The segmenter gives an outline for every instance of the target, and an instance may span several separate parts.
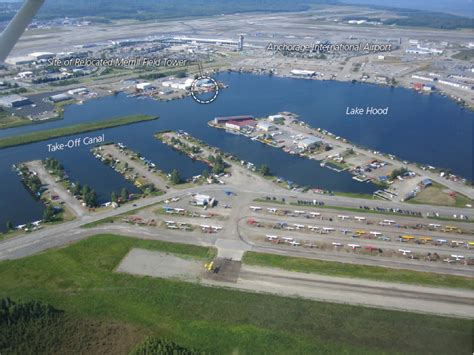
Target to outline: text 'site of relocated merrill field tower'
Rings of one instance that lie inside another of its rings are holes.
[[[44,2],[44,0],[27,0],[23,5],[20,10],[15,16],[7,27],[0,36],[0,63],[4,62],[4,61],[31,21]]]

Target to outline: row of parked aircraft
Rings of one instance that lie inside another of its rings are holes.
[[[443,229],[441,224],[431,223],[426,226],[431,229],[440,230],[443,232],[451,233],[454,232],[458,233],[462,233],[462,230],[460,228],[451,226],[445,226]],[[362,216],[352,216],[340,214],[336,216],[341,220],[354,220],[358,222],[367,223],[367,218]],[[318,212],[307,212],[303,210],[295,210],[291,212],[297,215],[303,215],[305,214],[309,217],[317,217],[322,215]],[[398,223],[394,220],[388,219],[384,219],[377,224],[384,226],[398,226]],[[274,214],[281,210],[282,211],[290,212],[289,211],[276,208],[266,208],[267,211]],[[250,209],[255,212],[258,211],[263,210],[263,208],[259,206],[250,206]]]

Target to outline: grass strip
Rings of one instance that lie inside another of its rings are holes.
[[[136,123],[140,122],[153,120],[159,118],[149,115],[132,115],[111,119],[92,122],[75,125],[30,133],[15,136],[0,138],[0,148],[22,145],[37,142],[74,134],[78,134],[93,131]]]

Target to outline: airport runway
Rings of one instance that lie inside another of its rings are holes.
[[[321,301],[367,306],[380,308],[458,317],[463,318],[474,318],[474,291],[414,286],[347,278],[325,276],[314,274],[291,272],[277,269],[249,266],[243,265],[240,271],[239,277],[236,283],[226,283],[204,280],[206,284],[223,286],[243,290],[273,294],[290,297],[297,297]]]

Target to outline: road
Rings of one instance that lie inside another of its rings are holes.
[[[76,217],[82,217],[86,215],[87,211],[76,198],[69,193],[67,191],[63,186],[55,181],[55,178],[48,173],[40,161],[33,161],[25,163],[28,168],[32,171],[36,172],[41,181],[48,189],[52,195],[57,195],[61,200],[65,202],[66,206],[71,210]]]

